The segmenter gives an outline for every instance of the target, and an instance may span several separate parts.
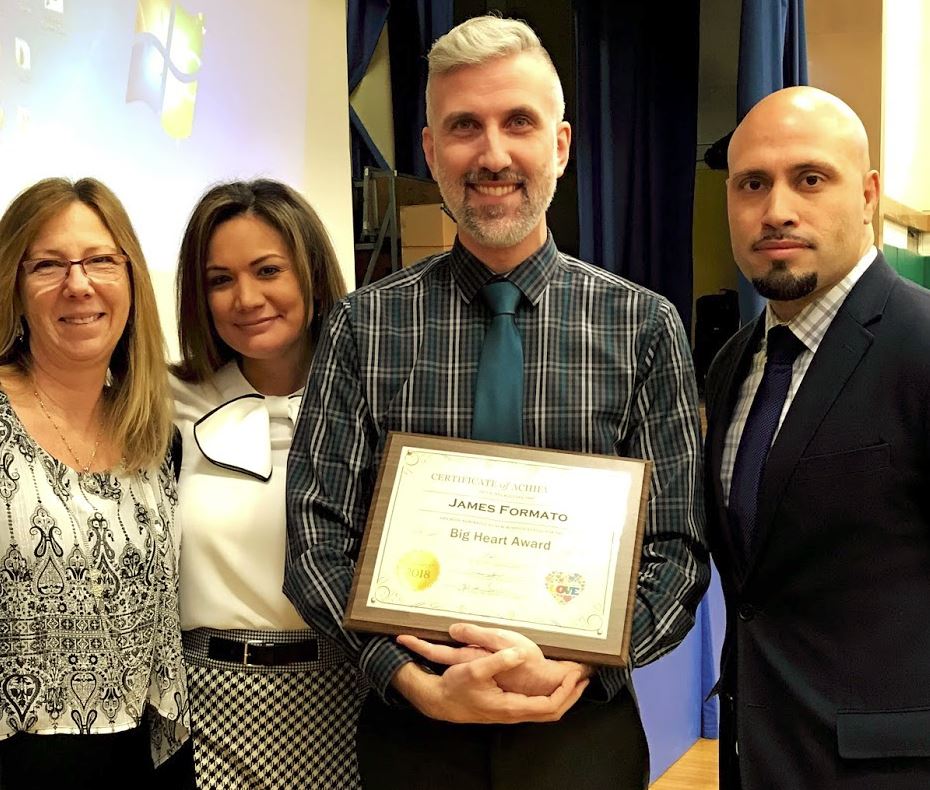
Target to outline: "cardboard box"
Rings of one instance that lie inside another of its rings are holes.
[[[411,247],[405,246],[401,248],[401,259],[402,267],[406,268],[425,258],[451,249],[451,244],[448,246],[419,246]]]
[[[456,224],[442,209],[439,204],[428,204],[424,205],[400,206],[400,234],[403,247],[435,247],[448,248],[452,246],[456,233]]]

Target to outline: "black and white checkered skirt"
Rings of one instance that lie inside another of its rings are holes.
[[[295,788],[352,790],[360,787],[355,750],[356,724],[365,689],[354,666],[332,642],[313,631],[268,632],[264,631],[195,629],[183,633],[184,654],[187,663],[197,788],[245,789],[254,790]],[[318,659],[278,666],[256,666],[211,659],[207,653],[211,636],[231,640],[288,643],[317,639]]]

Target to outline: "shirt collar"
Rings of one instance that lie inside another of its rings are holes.
[[[877,248],[871,246],[846,276],[816,301],[808,305],[786,324],[811,353],[815,353],[833,320],[849,293],[877,256]],[[766,308],[765,323],[765,333],[774,326],[784,323],[777,318],[769,302]]]
[[[530,303],[535,305],[540,299],[553,275],[558,261],[558,252],[551,233],[547,231],[547,239],[541,247],[507,274],[506,278],[518,287]],[[457,236],[451,252],[451,267],[454,279],[465,302],[470,304],[484,285],[500,276],[490,270],[483,262],[464,247]]]
[[[304,388],[302,387],[287,396],[266,396],[256,390],[243,375],[237,361],[233,359],[221,366],[214,374],[214,384],[224,401],[229,401],[245,395],[258,395],[267,400],[286,399],[302,396]]]

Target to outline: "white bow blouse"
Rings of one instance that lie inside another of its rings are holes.
[[[227,401],[198,419],[193,426],[193,434],[197,445],[204,456],[217,466],[251,475],[265,482],[270,481],[273,471],[271,425],[271,420],[288,420],[292,427],[296,422],[301,400],[301,393],[288,396],[266,396],[253,391]],[[291,444],[288,436],[288,449]]]
[[[175,421],[181,431],[183,446],[176,517],[181,540],[180,577],[181,626],[185,630],[201,627],[261,630],[299,630],[308,627],[281,591],[286,541],[285,481],[286,465],[302,390],[289,396],[263,396],[250,385],[233,361],[216,372],[212,383],[188,384],[172,377],[171,384],[175,402]]]

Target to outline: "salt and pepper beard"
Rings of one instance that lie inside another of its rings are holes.
[[[436,176],[444,202],[460,226],[471,236],[482,245],[493,248],[507,248],[519,244],[536,228],[552,201],[556,187],[555,163],[554,159],[530,177],[510,168],[495,173],[487,170],[468,172],[459,179],[449,178],[440,166]],[[500,205],[476,206],[469,201],[467,183],[493,184],[498,182],[503,183],[519,182],[523,197],[520,205],[512,214],[510,208]]]

